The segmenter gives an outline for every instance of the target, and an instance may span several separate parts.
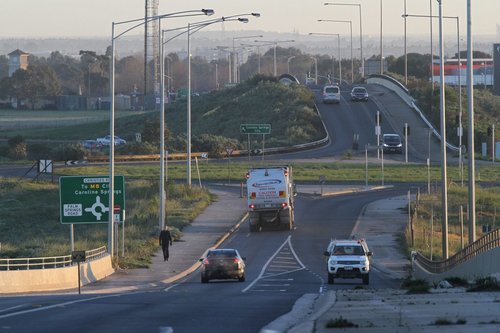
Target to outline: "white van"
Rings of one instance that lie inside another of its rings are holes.
[[[325,85],[323,89],[323,103],[336,103],[336,104],[340,103],[340,89],[338,85]]]

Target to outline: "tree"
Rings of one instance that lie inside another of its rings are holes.
[[[0,79],[1,79],[8,76],[8,58],[4,55],[0,55]]]
[[[15,98],[19,101],[25,100],[29,102],[32,108],[34,108],[36,102],[41,98],[52,99],[55,103],[55,97],[59,94],[61,89],[55,73],[48,65],[34,65],[25,70],[19,69],[9,78],[2,80],[2,95],[4,95]]]

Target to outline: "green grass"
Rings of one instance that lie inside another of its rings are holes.
[[[335,163],[293,163],[294,180],[298,182],[319,182],[320,177],[325,177],[326,183],[365,183],[365,165],[353,162],[339,162]],[[244,181],[247,170],[251,167],[270,164],[259,160],[253,163],[243,162],[229,162],[225,160],[216,162],[204,160],[198,160],[201,180],[208,180],[226,182],[239,182]],[[406,182],[427,184],[427,169],[425,165],[384,165],[384,184]],[[159,170],[158,165],[154,163],[145,165],[115,165],[117,173],[127,176],[139,176],[157,179]],[[61,174],[88,174],[107,173],[107,165],[101,166],[86,166],[75,168],[58,168],[55,172]],[[168,162],[168,179],[186,180],[186,167],[184,162]],[[480,180],[487,182],[500,182],[500,169],[492,166],[484,166],[480,168],[485,172]],[[368,174],[368,185],[380,185],[382,180],[380,165],[370,164]],[[458,167],[451,166],[448,170],[449,181],[454,184],[459,183],[459,176]],[[434,166],[431,170],[431,182],[433,187],[440,182],[440,168]],[[195,164],[193,161],[193,180],[197,177]],[[453,185],[449,187],[455,189],[457,185]]]
[[[442,259],[442,253],[441,192],[434,193],[422,195],[417,210],[417,218],[414,222],[414,247],[408,246],[407,252],[417,251],[430,259],[431,254],[431,216],[433,216],[432,255],[434,261]],[[449,187],[448,192],[448,248],[450,256],[461,250],[461,230],[459,213],[461,204],[463,207],[463,212],[464,234],[463,243],[465,247],[468,243],[468,229],[466,212],[468,201],[468,189],[455,184]],[[490,225],[492,229],[499,227],[500,201],[500,187],[490,187],[484,188],[476,185],[476,239],[484,235],[482,228],[485,225]],[[405,235],[407,244],[411,244],[411,233],[407,230]],[[415,210],[415,204],[412,204],[412,210]]]
[[[7,258],[53,256],[70,254],[70,226],[59,223],[59,194],[58,185],[47,182],[33,182],[26,180],[0,178],[0,240],[2,244],[0,257]],[[151,261],[151,257],[158,249],[158,180],[138,177],[131,177],[125,179],[127,209],[125,258],[120,257],[118,264],[122,267],[147,267]],[[205,190],[193,186],[190,190],[187,186],[168,184],[167,224],[172,227],[173,239],[180,239],[182,235],[182,228],[191,222],[212,200],[210,194]],[[93,249],[107,244],[107,223],[75,225],[75,250]]]
[[[100,110],[98,111],[44,111],[0,110],[1,128],[1,137],[8,138],[18,135],[20,135],[27,139],[70,140],[76,140],[94,139],[109,133],[109,111]],[[119,111],[115,113],[115,131],[116,135],[131,140],[135,138],[135,133],[142,131],[142,125],[145,119],[155,112]]]

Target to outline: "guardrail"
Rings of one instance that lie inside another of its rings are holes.
[[[33,258],[0,258],[0,271],[23,270],[45,269],[66,267],[72,265],[71,255],[66,255],[62,256],[45,257]],[[91,261],[100,258],[106,254],[106,245],[96,249],[86,251],[86,261]]]
[[[479,255],[480,254],[496,248],[500,246],[500,229],[496,229],[491,232],[478,239],[477,241],[469,245],[454,255],[445,260],[439,261],[432,261],[417,252],[412,252],[412,261],[417,263],[428,272],[436,274],[442,273],[448,271],[456,266],[469,260]]]

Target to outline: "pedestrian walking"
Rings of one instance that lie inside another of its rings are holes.
[[[172,238],[168,226],[165,226],[165,229],[160,232],[159,239],[159,244],[162,248],[164,259],[164,261],[168,261],[169,257],[169,248],[172,244]]]

